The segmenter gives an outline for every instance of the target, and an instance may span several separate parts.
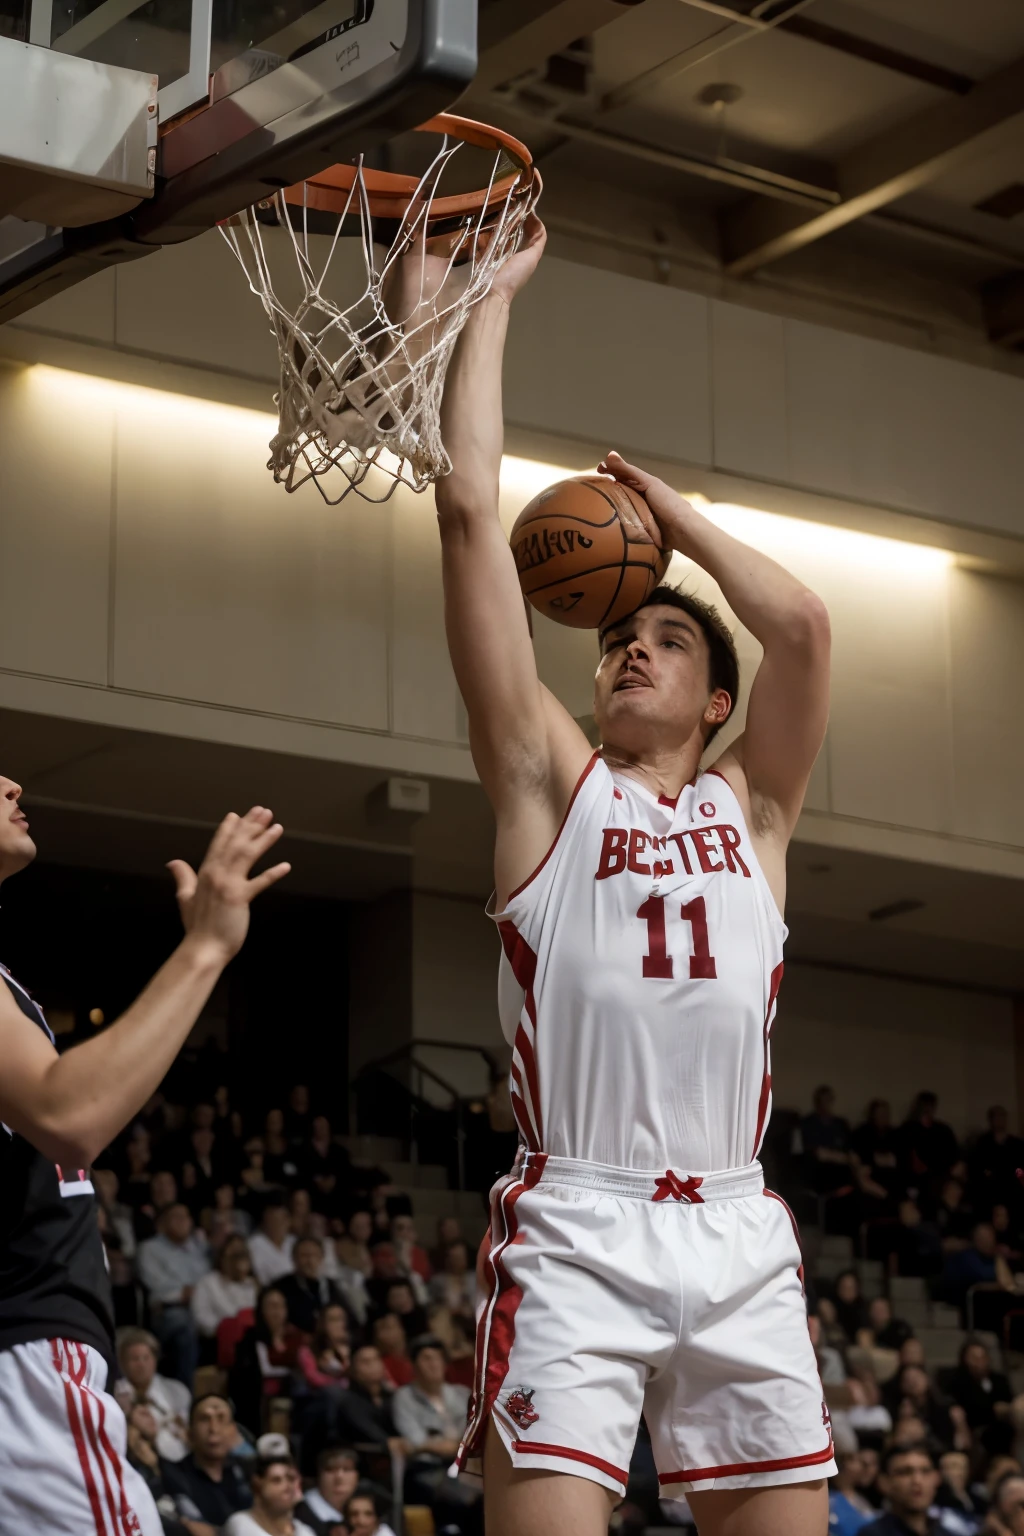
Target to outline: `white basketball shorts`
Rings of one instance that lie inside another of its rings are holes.
[[[645,1173],[529,1153],[491,1193],[492,1226],[481,1253],[486,1298],[478,1316],[476,1383],[458,1466],[481,1453],[488,1417],[492,1418],[515,1467],[575,1473],[623,1495],[641,1412],[650,1432],[663,1498],[712,1489],[785,1484],[827,1477],[835,1472],[830,1423],[807,1325],[800,1256],[791,1212],[781,1199],[764,1189],[760,1165],[703,1175]]]
[[[161,1536],[162,1526],[154,1501],[144,1481],[125,1459],[127,1425],[119,1405],[103,1390],[108,1368],[99,1353],[88,1346],[66,1340],[41,1340],[0,1351],[0,1536]]]

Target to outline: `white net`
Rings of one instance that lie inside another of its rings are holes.
[[[370,501],[385,501],[400,481],[419,491],[451,469],[440,433],[441,399],[448,362],[471,308],[486,295],[498,270],[520,245],[524,225],[539,192],[539,181],[528,168],[515,169],[502,150],[496,151],[486,196],[476,212],[442,220],[433,212],[442,175],[463,141],[444,135],[438,153],[412,193],[389,245],[377,244],[366,175],[360,160],[330,239],[324,241],[322,215],[312,218],[304,186],[301,204],[288,199],[283,191],[220,226],[269,318],[280,356],[279,424],[267,466],[289,492],[312,479],[328,503],[335,504],[353,491]],[[359,236],[367,283],[355,299],[334,297],[330,284],[333,258],[350,229]],[[294,289],[294,271],[272,270],[275,260],[298,261],[299,301],[286,303],[281,290]]]

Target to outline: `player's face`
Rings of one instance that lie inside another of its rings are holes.
[[[669,606],[654,605],[639,611],[608,631],[602,643],[602,653],[595,680],[594,714],[605,746],[614,745],[626,750],[679,749],[699,731],[702,721],[709,725],[722,722],[730,710],[729,696],[721,689],[712,691],[709,682],[709,655],[707,642],[699,624],[683,611]]]
[[[24,868],[36,857],[36,847],[29,834],[29,821],[20,807],[21,785],[0,774],[0,881]]]

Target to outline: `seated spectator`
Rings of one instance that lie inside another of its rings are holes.
[[[854,1383],[859,1390],[854,1394],[850,1407],[845,1410],[847,1421],[859,1438],[870,1436],[880,1437],[889,1433],[892,1428],[892,1419],[890,1411],[883,1402],[880,1386],[871,1365],[862,1360],[850,1366],[851,1389]]]
[[[232,1514],[224,1527],[223,1536],[266,1536],[267,1531],[279,1536],[313,1536],[312,1530],[293,1514],[301,1499],[301,1485],[294,1462],[290,1456],[276,1455],[257,1460],[251,1476],[252,1501],[251,1510]]]
[[[1021,1261],[1022,1236],[1019,1228],[1015,1225],[1010,1207],[1005,1204],[997,1204],[992,1207],[991,1216],[991,1223],[996,1233],[997,1251],[1012,1267]]]
[[[348,1388],[351,1356],[348,1318],[344,1307],[337,1302],[326,1306],[321,1313],[310,1344],[301,1346],[298,1352],[298,1364],[304,1378],[311,1389]]]
[[[381,1520],[381,1512],[376,1494],[368,1490],[358,1491],[349,1498],[344,1509],[345,1526],[350,1536],[395,1536],[394,1530]]]
[[[961,1349],[959,1363],[950,1383],[951,1396],[964,1412],[969,1429],[980,1433],[983,1443],[990,1454],[998,1452],[1005,1453],[1011,1449],[1014,1437],[1014,1397],[1008,1377],[1001,1372],[992,1370],[989,1352],[985,1345],[975,1340],[968,1340]]]
[[[942,1266],[941,1240],[935,1224],[924,1221],[919,1207],[913,1199],[906,1198],[900,1201],[898,1212],[899,1223],[893,1249],[897,1264],[897,1271],[900,1276],[922,1278],[938,1274]]]
[[[225,1182],[217,1185],[213,1193],[213,1204],[203,1212],[202,1223],[212,1250],[216,1252],[231,1235],[248,1238],[253,1228],[251,1216],[235,1204],[235,1190],[232,1182]]]
[[[265,1168],[265,1154],[263,1140],[259,1137],[251,1137],[244,1143],[244,1161],[239,1174],[240,1190],[243,1203],[256,1202],[263,1196],[279,1190],[279,1186],[274,1185],[267,1176]]]
[[[412,1380],[414,1372],[407,1345],[407,1336],[400,1317],[395,1312],[386,1312],[375,1320],[372,1328],[373,1342],[380,1351],[389,1380],[394,1387],[406,1385]]]
[[[187,1523],[191,1536],[208,1536],[219,1531],[234,1513],[251,1507],[252,1495],[243,1462],[229,1453],[238,1436],[231,1403],[219,1394],[206,1394],[193,1402],[189,1425],[191,1451],[183,1460],[164,1468],[163,1478],[166,1491],[171,1498],[178,1518]]]
[[[117,1236],[119,1250],[126,1260],[131,1260],[135,1255],[137,1245],[131,1208],[119,1200],[119,1183],[117,1175],[113,1168],[93,1168],[92,1177],[98,1205],[105,1210],[111,1234]]]
[[[839,1322],[834,1300],[826,1296],[820,1296],[817,1305],[817,1315],[820,1322],[823,1342],[833,1348],[841,1350],[845,1349],[847,1342],[845,1332]]]
[[[800,1121],[800,1137],[803,1149],[805,1175],[811,1188],[823,1195],[851,1185],[853,1177],[853,1163],[851,1151],[849,1126],[845,1120],[834,1115],[835,1094],[829,1086],[821,1086],[814,1095],[812,1112]]]
[[[887,1384],[888,1403],[894,1406],[894,1416],[898,1419],[912,1414],[923,1421],[937,1441],[945,1448],[969,1449],[971,1441],[964,1410],[941,1395],[932,1384],[925,1369],[917,1364],[902,1367],[892,1383]]]
[[[258,1296],[255,1322],[239,1342],[229,1376],[230,1390],[243,1423],[258,1433],[262,1426],[265,1404],[273,1397],[287,1394],[298,1365],[298,1351],[308,1338],[288,1322],[286,1300],[277,1286],[269,1286]]]
[[[464,1241],[460,1218],[451,1216],[438,1217],[436,1243],[430,1254],[431,1263],[434,1270],[444,1269],[444,1254],[452,1244]]]
[[[304,1334],[311,1336],[316,1328],[318,1315],[327,1306],[344,1306],[343,1298],[337,1286],[323,1274],[323,1244],[318,1238],[307,1236],[295,1242],[292,1252],[294,1271],[278,1280],[278,1287],[286,1300],[289,1322]]]
[[[859,1450],[836,1454],[837,1475],[830,1481],[828,1530],[831,1536],[854,1536],[863,1527],[875,1519],[876,1510],[858,1490],[857,1480],[861,1472],[861,1458]]]
[[[354,1270],[367,1281],[373,1276],[373,1261],[369,1246],[370,1239],[373,1235],[373,1218],[370,1210],[360,1209],[352,1213],[348,1220],[345,1234],[336,1239],[336,1253],[339,1265]]]
[[[266,1178],[275,1185],[291,1189],[298,1177],[297,1153],[290,1143],[284,1131],[284,1117],[281,1109],[271,1109],[267,1114],[262,1138],[264,1153],[264,1170]]]
[[[430,1281],[432,1273],[431,1265],[426,1251],[419,1243],[414,1219],[411,1214],[401,1213],[393,1216],[390,1225],[390,1234],[400,1272],[408,1278],[416,1275],[425,1283]]]
[[[920,1340],[912,1336],[903,1341],[899,1349],[899,1367],[910,1365],[916,1365],[926,1368],[926,1361],[924,1347]]]
[[[393,1390],[387,1380],[382,1359],[376,1346],[364,1344],[353,1351],[350,1369],[350,1386],[348,1391],[340,1395],[337,1404],[337,1432],[351,1443],[368,1444],[400,1450],[401,1446],[392,1415]]]
[[[992,1536],[1024,1536],[1024,1478],[1018,1465],[1014,1469],[1006,1470],[993,1487],[988,1519],[983,1528],[986,1533],[992,1532]]]
[[[857,1342],[863,1347],[898,1351],[906,1340],[913,1336],[913,1329],[905,1320],[893,1316],[890,1302],[887,1297],[874,1297],[868,1304],[866,1326],[859,1331]]]
[[[918,1094],[900,1133],[901,1148],[910,1187],[915,1188],[933,1198],[960,1156],[956,1137],[951,1128],[937,1117],[938,1097],[934,1092],[923,1091]]]
[[[398,1313],[406,1332],[407,1337],[414,1337],[424,1330],[426,1321],[425,1307],[417,1300],[411,1281],[401,1278],[392,1278],[384,1283],[383,1300],[380,1310]]]
[[[857,1491],[876,1511],[882,1507],[882,1496],[878,1483],[880,1471],[880,1452],[873,1446],[867,1445],[860,1448],[860,1468],[856,1478]]]
[[[139,1245],[138,1274],[149,1294],[154,1330],[173,1363],[173,1374],[190,1387],[198,1361],[198,1333],[190,1308],[191,1299],[196,1283],[211,1269],[206,1238],[195,1232],[191,1215],[184,1203],[178,1203],[161,1210],[157,1222],[157,1235]]]
[[[248,1246],[244,1238],[232,1235],[224,1244],[217,1258],[216,1267],[197,1281],[191,1300],[192,1313],[201,1338],[215,1339],[220,1325],[225,1319],[235,1317],[243,1310],[255,1308],[257,1293]]]
[[[939,1476],[932,1453],[924,1442],[915,1444],[893,1445],[884,1453],[879,1481],[890,1511],[864,1529],[872,1536],[907,1536],[908,1531],[928,1536],[940,1528],[930,1517],[929,1512],[938,1490]]]
[[[405,1481],[405,1501],[431,1505],[439,1528],[454,1523],[464,1531],[477,1520],[481,1489],[474,1483],[448,1477],[448,1469],[459,1445],[466,1421],[469,1395],[466,1389],[445,1382],[447,1362],[442,1343],[434,1337],[426,1334],[414,1340],[409,1350],[415,1371],[412,1383],[395,1391],[394,1418],[397,1431],[408,1447]]]
[[[131,1407],[127,1416],[127,1432],[126,1445],[128,1462],[142,1478],[150,1492],[161,1516],[163,1536],[190,1536],[186,1528],[175,1518],[173,1501],[165,1489],[161,1461],[155,1444],[158,1432],[155,1418],[151,1410],[143,1404],[138,1403]]]
[[[427,1331],[440,1339],[445,1348],[448,1361],[446,1377],[449,1383],[472,1388],[474,1382],[475,1354],[475,1325],[461,1315],[452,1314],[444,1305],[436,1304],[427,1310]]]
[[[972,1233],[970,1246],[960,1251],[948,1254],[943,1267],[940,1285],[941,1295],[953,1305],[963,1308],[968,1290],[979,1284],[997,1286],[1008,1293],[1014,1290],[1012,1275],[1006,1262],[998,1253],[995,1230],[988,1222],[977,1223]],[[976,1298],[975,1319],[979,1316],[979,1304],[982,1298]],[[995,1315],[1001,1318],[1001,1309]]]
[[[290,1230],[296,1241],[308,1234],[312,1207],[312,1202],[309,1190],[303,1187],[297,1187],[290,1192],[287,1201]]]
[[[125,1161],[120,1175],[122,1192],[125,1202],[133,1212],[137,1212],[149,1201],[152,1157],[150,1139],[147,1133],[135,1128],[124,1146]]]
[[[310,1527],[315,1536],[348,1536],[344,1512],[346,1504],[356,1491],[359,1481],[358,1459],[354,1451],[338,1446],[325,1448],[317,1457],[315,1486],[308,1490],[295,1512],[297,1517]]]
[[[249,1246],[254,1276],[261,1287],[268,1286],[293,1270],[293,1252],[295,1239],[290,1230],[290,1220],[288,1211],[284,1203],[272,1202],[265,1207],[258,1229],[249,1240]]]
[[[339,1209],[342,1196],[352,1184],[351,1160],[346,1150],[334,1141],[330,1121],[323,1115],[313,1118],[312,1134],[302,1154],[301,1163],[303,1180],[312,1191],[314,1209],[333,1216]]]
[[[903,1180],[899,1158],[899,1135],[892,1125],[889,1103],[881,1098],[869,1103],[866,1120],[852,1132],[850,1145],[856,1159],[855,1168],[859,1190],[869,1200],[878,1204],[878,1210],[864,1212],[867,1216],[894,1213],[899,1196],[903,1193]]]
[[[451,1243],[445,1251],[442,1270],[432,1278],[429,1288],[431,1299],[446,1306],[453,1313],[474,1319],[477,1305],[477,1288],[474,1270],[470,1263],[467,1245],[461,1241]]]
[[[162,1376],[157,1371],[160,1353],[159,1343],[151,1333],[139,1328],[126,1328],[117,1335],[117,1359],[121,1374],[114,1387],[114,1395],[127,1417],[133,1406],[143,1405],[150,1411],[156,1426],[155,1444],[160,1457],[169,1462],[181,1460],[188,1452],[188,1420],[191,1398],[189,1390],[179,1381]]]
[[[981,1531],[983,1511],[970,1489],[970,1458],[966,1451],[944,1451],[939,1460],[939,1467],[942,1479],[936,1498],[936,1503],[940,1508],[952,1510],[963,1523],[964,1533]]]
[[[310,1104],[309,1088],[303,1084],[296,1084],[290,1091],[283,1121],[284,1132],[291,1144],[298,1146],[308,1141],[311,1135],[314,1122]]]
[[[148,1196],[135,1206],[134,1223],[136,1239],[140,1243],[156,1235],[158,1215],[165,1209],[178,1201],[178,1185],[174,1174],[169,1169],[160,1169],[150,1175]]]
[[[935,1445],[927,1423],[915,1413],[912,1406],[908,1401],[900,1405],[897,1411],[898,1415],[888,1442],[890,1446],[899,1446],[903,1447],[926,1443],[934,1455]]]
[[[859,1278],[855,1271],[849,1270],[842,1273],[836,1278],[834,1304],[837,1322],[842,1330],[846,1343],[855,1343],[859,1332],[867,1326],[868,1317],[867,1307],[861,1294]]]
[[[935,1208],[934,1221],[940,1235],[943,1253],[947,1254],[960,1251],[968,1247],[975,1219],[966,1204],[964,1186],[958,1179],[950,1178],[943,1183],[938,1203]]]
[[[1002,1106],[996,1105],[987,1110],[988,1131],[981,1135],[975,1143],[969,1162],[971,1180],[976,1199],[982,1209],[989,1209],[996,1203],[1016,1203],[1020,1193],[1016,1175],[1018,1169],[1024,1167],[1024,1140],[1010,1132],[1008,1111]]]
[[[216,1188],[221,1181],[222,1169],[215,1150],[215,1134],[211,1128],[195,1127],[191,1132],[185,1158],[181,1170],[181,1184],[183,1196],[197,1221],[203,1209],[212,1205]]]

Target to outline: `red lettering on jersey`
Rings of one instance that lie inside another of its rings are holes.
[[[603,839],[599,865],[595,878],[600,880],[622,872],[626,867],[627,857],[626,853],[627,835],[626,830],[619,828],[604,828]]]
[[[688,831],[696,850],[701,870],[706,873],[722,871],[726,866],[721,862],[712,862],[710,855],[717,851],[714,841],[714,828],[693,828]]]
[[[702,816],[709,819],[716,814],[716,807],[711,801],[702,803],[699,807],[699,811]]]
[[[644,852],[649,843],[656,846],[657,840],[646,833],[635,828],[630,830],[627,865],[631,872],[643,874],[651,874],[651,865],[644,864],[639,861],[639,855]]]
[[[677,846],[683,867],[687,874],[692,874],[693,870],[689,858],[684,841],[684,834],[680,833],[673,833],[668,836]]]
[[[741,872],[744,877],[750,878],[750,872],[739,852],[741,844],[741,839],[736,829],[731,826],[719,825],[714,829],[718,832],[722,846],[722,850],[728,870],[733,873]]]

